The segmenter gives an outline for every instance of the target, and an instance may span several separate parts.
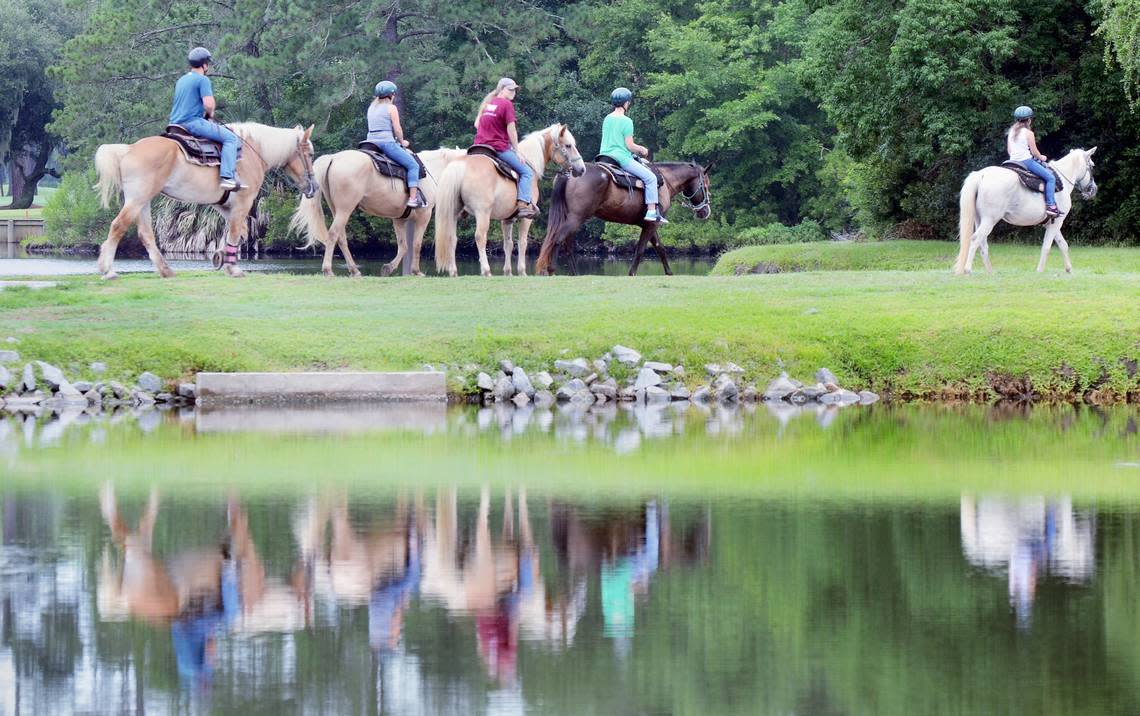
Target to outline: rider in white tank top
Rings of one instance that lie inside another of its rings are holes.
[[[1020,162],[1032,158],[1032,154],[1029,148],[1027,135],[1022,127],[1015,126],[1010,128],[1007,134],[1007,149],[1010,161],[1015,161]]]

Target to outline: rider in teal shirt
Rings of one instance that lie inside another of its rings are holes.
[[[649,222],[668,223],[664,216],[658,212],[658,186],[656,176],[650,168],[635,158],[634,153],[647,157],[649,152],[646,147],[636,144],[633,139],[634,126],[632,121],[627,115],[632,99],[632,93],[628,88],[618,87],[611,94],[611,103],[614,110],[603,120],[601,145],[599,153],[615,160],[623,170],[635,175],[643,181],[645,188],[644,192],[647,212],[643,220]]]

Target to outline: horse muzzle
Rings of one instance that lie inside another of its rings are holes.
[[[1081,193],[1084,199],[1089,200],[1093,199],[1096,196],[1098,188],[1095,182],[1091,182],[1085,187],[1081,188]]]
[[[314,197],[317,193],[318,189],[317,183],[310,178],[302,189],[302,193],[305,198],[310,199]]]
[[[585,172],[585,164],[581,158],[579,158],[571,163],[571,172],[573,176],[577,177],[582,176]]]
[[[707,205],[697,210],[696,214],[696,218],[700,220],[707,220],[711,215],[711,206]]]

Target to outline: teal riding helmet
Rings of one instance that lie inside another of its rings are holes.
[[[385,80],[376,84],[374,91],[374,95],[377,97],[387,97],[392,96],[397,92],[397,88],[396,84],[390,81]]]
[[[624,87],[617,87],[611,94],[611,101],[612,105],[617,106],[632,101],[633,97],[632,91]]]
[[[1020,106],[1014,110],[1013,115],[1016,120],[1026,120],[1034,117],[1034,111],[1029,106]]]

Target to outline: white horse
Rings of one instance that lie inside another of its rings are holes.
[[[971,173],[965,180],[960,195],[960,251],[955,267],[955,274],[970,273],[975,253],[980,250],[987,272],[992,271],[988,253],[988,236],[1000,220],[1018,226],[1033,226],[1043,223],[1046,218],[1043,196],[1025,188],[1016,174],[1008,169],[992,166]],[[1097,147],[1087,150],[1075,149],[1063,158],[1050,164],[1060,175],[1064,186],[1056,191],[1057,207],[1067,215],[1072,205],[1071,193],[1075,185],[1086,199],[1092,199],[1098,190],[1091,172],[1094,165],[1092,159]],[[1066,272],[1072,271],[1067,243],[1060,232],[1064,217],[1053,220],[1046,225],[1041,255],[1037,271],[1043,271],[1052,244],[1056,243],[1062,254]]]

